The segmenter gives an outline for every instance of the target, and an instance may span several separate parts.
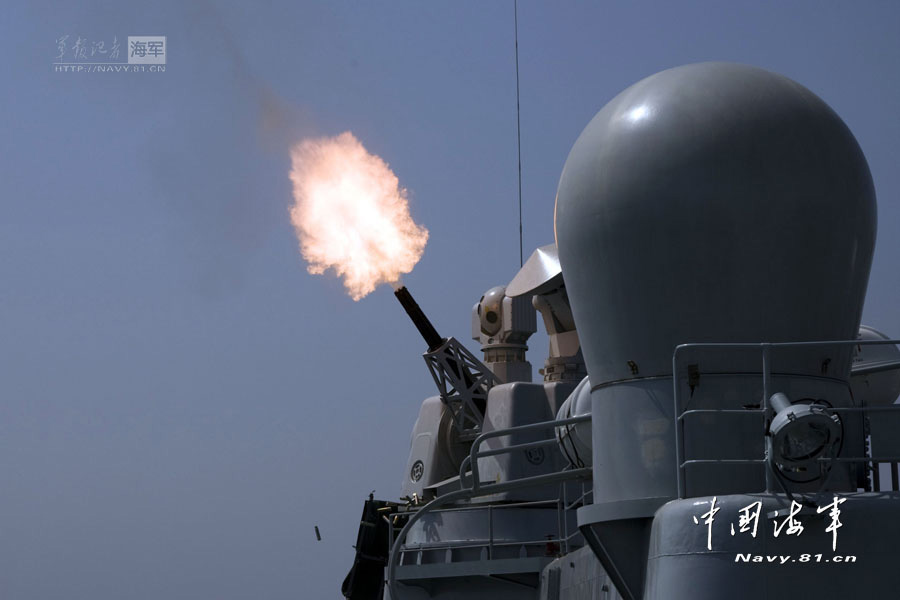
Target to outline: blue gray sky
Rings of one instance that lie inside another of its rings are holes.
[[[413,217],[432,232],[423,259],[405,280],[441,333],[468,339],[470,307],[488,287],[508,282],[518,267],[515,86],[512,2],[73,2],[5,4],[0,22],[4,87],[0,99],[0,594],[4,600],[335,598],[350,563],[362,501],[371,490],[384,499],[397,497],[412,426],[421,400],[435,391],[421,359],[423,343],[386,288],[353,303],[335,278],[307,275],[289,220],[288,144],[309,135],[333,135],[348,130],[389,163],[410,193]],[[664,68],[710,59],[750,63],[791,76],[820,95],[850,125],[869,161],[879,198],[879,236],[863,321],[900,338],[900,202],[900,75],[900,4],[893,2],[523,2],[519,6],[524,237],[526,251],[553,241],[553,201],[560,171],[574,140],[596,111],[627,85]],[[94,41],[138,35],[167,35],[166,73],[59,73],[53,71],[58,37]],[[536,335],[530,360],[542,364],[546,339]]]

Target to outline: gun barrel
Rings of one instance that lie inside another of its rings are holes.
[[[405,286],[402,286],[393,292],[401,304],[428,345],[428,350],[432,351],[436,349],[443,343],[443,339],[434,327]]]

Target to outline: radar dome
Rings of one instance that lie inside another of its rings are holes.
[[[560,259],[592,384],[672,373],[672,351],[677,344],[692,342],[768,342],[853,339],[857,334],[875,240],[876,210],[872,179],[862,151],[846,125],[818,96],[789,78],[750,66],[725,63],[700,63],[662,71],[631,86],[608,103],[583,130],[565,163],[556,200],[555,229]],[[849,353],[844,351],[831,365],[832,374],[849,377]],[[821,375],[819,359],[809,370]]]

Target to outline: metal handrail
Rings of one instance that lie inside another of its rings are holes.
[[[511,452],[517,450],[546,445],[552,445],[557,439],[550,439],[513,445],[503,448],[482,452],[478,451],[480,446],[485,440],[530,431],[551,429],[555,431],[557,427],[591,420],[592,414],[587,414],[569,418],[542,422],[496,430],[482,433],[473,441],[468,460],[464,460],[461,466],[460,478],[461,486],[464,479],[463,467],[470,466],[472,474],[472,489],[476,491],[482,487],[477,468],[477,458]]]
[[[510,445],[499,452],[491,450],[480,454],[477,449],[487,439],[506,436],[522,432],[548,429],[555,432],[556,427],[591,420],[591,414],[571,418],[541,422],[481,433],[473,442],[470,454],[461,462],[459,478],[461,489],[450,492],[435,498],[410,515],[406,523],[393,541],[388,561],[386,585],[392,600],[399,600],[396,585],[396,569],[401,546],[413,525],[426,514],[437,511],[440,507],[453,502],[514,490],[581,479],[590,479],[592,475],[592,468],[566,468],[560,471],[503,482],[482,485],[478,477],[477,459],[483,456],[495,455],[534,446],[534,442]],[[542,540],[541,543],[567,541],[576,535],[563,537],[559,531],[556,539]],[[465,483],[466,467],[471,467],[472,487],[463,487]],[[489,553],[493,545],[492,534],[492,524],[490,524]],[[493,504],[488,504],[489,512],[494,510]]]
[[[436,513],[463,512],[488,509],[488,539],[470,543],[444,542],[428,543],[430,542],[407,543],[403,552],[415,552],[448,549],[466,549],[484,547],[488,547],[488,559],[493,558],[493,551],[494,547],[536,546],[551,543],[567,544],[572,540],[583,534],[577,528],[572,534],[568,534],[567,522],[564,515],[574,508],[590,492],[585,492],[569,506],[559,500],[550,500],[529,501],[506,503],[498,505],[452,507],[436,509],[430,512]],[[518,540],[502,542],[495,542],[492,517],[494,511],[535,507],[551,507],[556,506],[558,515],[557,532],[555,537],[549,536],[534,540]]]
[[[575,499],[569,504],[566,505],[565,510],[570,510],[579,506],[583,506],[586,498],[593,495],[593,489],[588,489],[584,491],[583,490],[582,494]]]
[[[399,533],[394,541],[389,558],[387,583],[392,599],[399,599],[396,588],[396,575],[397,561],[402,544],[412,526],[424,515],[435,510],[445,504],[474,497],[551,483],[557,483],[582,478],[586,479],[591,477],[592,473],[591,468],[579,468],[526,478],[509,482],[502,482],[483,486],[478,490],[471,488],[460,489],[435,498],[411,515]]]
[[[572,538],[576,533],[568,538],[558,537],[548,537],[536,540],[508,541],[500,542],[496,541],[490,542],[486,540],[482,542],[456,543],[437,543],[433,544],[423,543],[415,543],[406,545],[403,552],[413,552],[433,550],[441,550],[450,548],[455,549],[466,549],[492,546],[497,547],[532,546],[543,545],[549,543],[561,542]]]
[[[529,501],[509,502],[496,505],[496,506],[504,509],[507,508],[517,508],[537,506],[546,506],[555,505],[558,501],[550,499],[545,500],[537,500]],[[481,505],[471,505],[469,506],[459,506],[441,509],[434,512],[461,512],[468,511],[481,510],[485,507]]]
[[[558,444],[558,440],[555,438],[550,439],[540,440],[515,445],[515,450],[522,450],[539,447],[549,446]],[[498,448],[479,452],[477,456],[479,458],[509,453],[508,447]]]
[[[723,414],[764,415],[763,436],[767,434],[769,408],[768,403],[771,386],[771,354],[773,350],[788,348],[900,344],[900,340],[857,340],[820,341],[763,343],[690,343],[677,345],[673,352],[672,365],[674,415],[675,417],[676,475],[678,498],[686,497],[685,467],[690,464],[708,464],[713,463],[736,464],[755,464],[768,462],[769,449],[767,444],[764,459],[684,459],[684,420],[686,416],[697,414],[719,413]],[[763,387],[760,409],[701,409],[681,410],[679,377],[679,354],[689,349],[700,349],[739,350],[757,349],[761,351]],[[856,412],[899,411],[900,406],[891,405],[876,407],[852,407],[828,408],[832,412]],[[829,457],[818,461],[859,462],[894,462],[894,460],[869,457],[856,459]],[[900,362],[890,361],[880,365],[879,370],[900,367]],[[771,473],[767,468],[766,473],[767,489],[771,489]]]

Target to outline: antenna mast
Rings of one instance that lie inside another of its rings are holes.
[[[515,40],[515,58],[516,80],[516,106],[517,128],[518,175],[518,198],[519,220],[519,243],[520,267],[523,266],[523,237],[522,214],[522,183],[521,150],[520,109],[518,45],[517,4],[517,0],[514,0],[514,18]]]

